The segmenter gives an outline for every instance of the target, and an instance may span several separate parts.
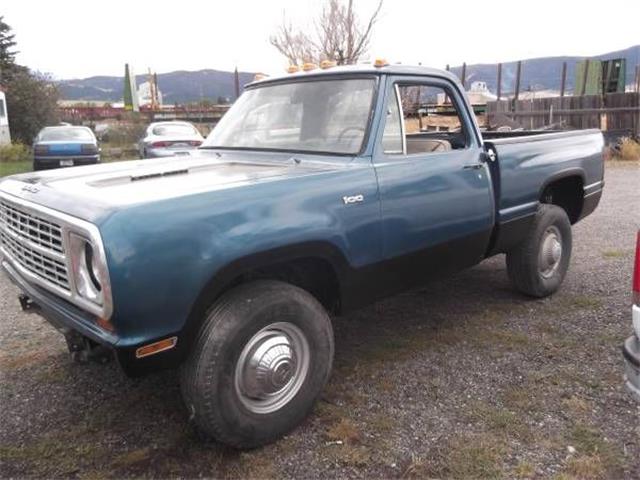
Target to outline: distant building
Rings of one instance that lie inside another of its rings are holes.
[[[470,88],[467,92],[467,95],[471,104],[474,105],[484,105],[488,102],[497,100],[497,96],[491,93],[485,81],[473,81]]]
[[[470,104],[475,105],[486,105],[488,101],[493,101],[497,100],[497,96],[491,93],[485,81],[473,81],[470,88],[466,93],[469,99]],[[440,92],[437,99],[438,104],[442,104],[447,103],[446,94]]]
[[[152,84],[148,81],[147,81],[140,84],[137,90],[139,105],[144,106],[151,105],[153,102],[153,97]],[[157,96],[158,106],[162,106],[163,100],[162,92],[158,88],[157,92]]]
[[[4,92],[0,90],[0,145],[8,144],[12,142],[11,141],[9,127],[8,113],[6,103],[6,97]]]

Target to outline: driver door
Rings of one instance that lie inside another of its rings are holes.
[[[394,284],[399,291],[444,273],[461,269],[479,262],[486,252],[494,223],[494,202],[489,170],[484,160],[483,149],[461,95],[456,87],[441,79],[427,81],[423,78],[391,77],[387,81],[382,132],[377,142],[373,160],[378,179],[382,212],[383,252]]]

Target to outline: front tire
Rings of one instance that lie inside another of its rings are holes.
[[[558,290],[563,281],[569,266],[572,247],[572,234],[570,221],[565,211],[558,206],[547,204],[541,204],[535,219],[526,239],[512,250],[508,252],[506,258],[508,275],[515,288],[526,295],[541,298],[552,294]]]
[[[217,301],[209,311],[194,344],[193,351],[181,370],[181,384],[184,401],[197,428],[206,435],[222,443],[238,448],[252,448],[274,441],[299,424],[311,410],[329,377],[333,359],[334,345],[331,321],[320,303],[307,292],[297,287],[279,281],[257,281],[234,288]]]

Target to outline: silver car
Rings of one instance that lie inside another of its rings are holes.
[[[195,126],[187,122],[171,121],[169,122],[158,122],[150,124],[147,129],[144,136],[139,142],[138,146],[140,158],[148,158],[165,157],[177,155],[183,155],[187,156],[202,143],[204,139]]]

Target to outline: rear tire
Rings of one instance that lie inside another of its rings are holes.
[[[202,433],[220,442],[236,448],[252,448],[274,441],[295,427],[308,415],[330,375],[334,350],[333,332],[330,319],[320,303],[306,291],[292,285],[277,281],[256,281],[233,289],[217,301],[209,311],[194,344],[192,353],[181,369],[181,386],[184,400],[193,422]]]
[[[506,258],[508,275],[515,288],[526,295],[541,298],[552,294],[558,290],[563,281],[569,266],[572,247],[572,234],[570,221],[565,211],[556,205],[542,204],[539,208],[532,226],[525,240],[512,250],[508,252]]]

